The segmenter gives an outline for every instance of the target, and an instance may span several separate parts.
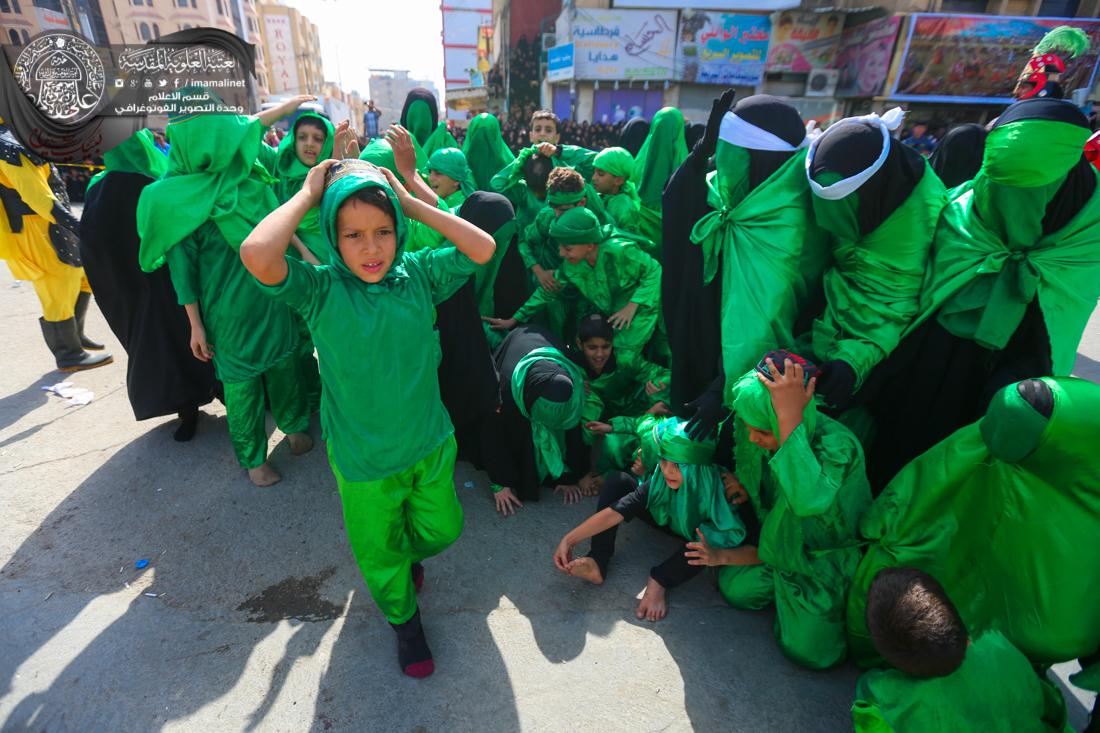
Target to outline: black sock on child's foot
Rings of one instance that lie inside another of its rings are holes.
[[[402,624],[391,624],[397,634],[398,650],[398,660],[404,674],[416,678],[423,678],[431,675],[434,671],[434,662],[421,624],[419,608],[410,620]]]
[[[191,440],[194,436],[196,432],[199,410],[197,405],[189,405],[178,412],[179,422],[173,436],[174,440],[178,442],[186,442]]]
[[[424,584],[424,569],[422,563],[416,562],[411,564],[411,573],[414,587],[417,592],[420,592]]]

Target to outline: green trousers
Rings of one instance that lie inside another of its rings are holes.
[[[336,478],[341,499],[345,526],[354,556],[372,596],[385,617],[393,624],[405,623],[416,613],[417,602],[411,574],[411,564],[441,553],[459,537],[463,526],[463,514],[454,486],[454,468],[457,449],[455,438],[450,435],[439,447],[407,469],[379,480],[359,482],[345,480],[329,454],[331,467]]]
[[[267,436],[265,421],[265,392],[275,423],[286,434],[308,431],[310,412],[299,380],[300,370],[296,353],[291,353],[261,375],[246,381],[224,383],[224,402],[226,407],[228,428],[234,451],[241,466],[247,469],[256,468],[265,462],[267,455]]]
[[[767,564],[749,566],[721,566],[718,577],[719,589],[729,604],[743,610],[761,610],[775,602],[776,610],[774,633],[781,650],[789,659],[810,669],[825,669],[843,661],[847,655],[845,620],[847,584],[841,578],[839,584],[823,584],[814,576],[776,572]]]

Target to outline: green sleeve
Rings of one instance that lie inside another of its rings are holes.
[[[271,175],[276,175],[277,149],[264,142],[261,142],[257,159]]]
[[[634,435],[637,432],[639,424],[643,418],[634,416],[616,416],[611,418],[608,422],[612,427],[613,433],[618,434]]]
[[[520,322],[528,322],[532,317],[538,313],[548,304],[558,299],[561,290],[550,292],[540,286],[535,288],[532,294],[520,309],[515,312],[513,318]]]
[[[843,467],[830,472],[828,465],[823,465],[811,448],[805,425],[800,423],[770,460],[769,466],[792,512],[800,518],[824,514],[834,503],[844,480]]]
[[[595,421],[600,421],[604,410],[604,404],[602,399],[596,391],[589,388],[588,392],[582,412],[581,423],[584,441],[587,445],[591,445],[595,436],[585,427],[588,422]]]
[[[609,197],[603,206],[617,228],[633,233],[638,233],[638,209],[632,203],[628,196],[621,194]]]
[[[438,304],[449,298],[466,282],[478,266],[468,257],[452,245],[435,249],[424,249],[403,256],[406,266],[412,265],[426,275],[432,294],[434,303]]]
[[[502,169],[493,176],[490,183],[492,189],[497,192],[504,194],[511,199],[515,189],[522,188],[517,185],[522,178],[522,163],[518,158],[511,161]]]
[[[567,145],[561,145],[561,152],[558,158],[559,162],[575,169],[584,177],[586,181],[590,181],[594,171],[594,160],[597,154],[596,152],[577,146]]]
[[[188,237],[169,250],[165,256],[171,281],[176,292],[179,304],[184,305],[198,302],[201,289],[198,276],[198,248],[193,238]]]
[[[647,360],[633,360],[628,367],[635,370],[635,382],[642,386],[643,390],[648,382],[664,383],[665,388],[651,395],[646,395],[650,404],[669,400],[668,388],[670,384],[670,369],[656,364]]]
[[[525,228],[518,241],[518,251],[525,268],[530,271],[537,262],[532,249],[531,244],[532,238],[539,238],[537,217],[536,221],[531,223]]]
[[[895,733],[895,730],[883,716],[878,706],[873,703],[858,699],[853,702],[852,709],[853,724],[855,733]]]
[[[660,304],[661,280],[661,266],[654,259],[639,248],[632,245],[627,245],[622,248],[622,255],[627,265],[624,273],[639,281],[629,301],[636,303],[640,306],[658,308]]]
[[[267,285],[255,280],[256,284],[265,295],[285,303],[309,321],[321,303],[322,277],[320,268],[295,258],[286,255],[288,272],[286,277],[281,283],[274,285]]]

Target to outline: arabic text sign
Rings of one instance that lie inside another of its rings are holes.
[[[597,80],[636,79],[672,79],[674,69],[676,36],[676,12],[658,11],[577,9],[572,28],[576,78]]]
[[[709,84],[755,86],[762,81],[772,22],[768,16],[710,12],[694,12],[686,10],[681,13],[678,53],[678,76],[682,81]]]
[[[839,82],[835,96],[839,98],[854,97],[872,97],[880,94],[889,70],[900,22],[899,15],[874,20],[845,30],[842,35],[834,67],[840,70]]]
[[[547,79],[552,82],[568,80],[572,79],[574,75],[574,43],[567,43],[547,49]]]
[[[1091,38],[1090,50],[1075,59],[1065,59],[1067,66],[1060,83],[1067,93],[1077,88],[1092,86],[1100,47],[1100,19],[1074,19],[926,14],[914,14],[911,18],[904,56],[890,97],[901,100],[934,101],[1003,104],[1009,102],[1018,76],[1031,56],[1031,50],[1046,32],[1061,24],[1082,28]]]
[[[835,58],[844,22],[843,15],[839,13],[821,13],[787,11],[773,15],[770,47],[768,53],[766,67],[768,72],[784,72],[807,73],[814,69],[830,68]]]

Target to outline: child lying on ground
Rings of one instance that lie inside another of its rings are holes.
[[[718,467],[712,463],[715,446],[712,441],[694,441],[687,436],[680,421],[670,418],[654,425],[652,435],[660,465],[642,484],[624,473],[611,473],[606,478],[599,499],[597,513],[563,537],[554,553],[555,566],[563,572],[595,584],[601,584],[607,576],[618,525],[639,516],[653,526],[664,527],[684,541],[702,535],[713,546],[733,550],[745,538],[745,527],[731,502],[744,503],[748,498],[721,475]],[[684,545],[661,564],[652,568],[645,592],[636,611],[637,618],[655,622],[667,614],[666,592],[699,574],[703,568],[689,563]],[[573,559],[572,547],[592,537],[591,549],[586,557]]]

